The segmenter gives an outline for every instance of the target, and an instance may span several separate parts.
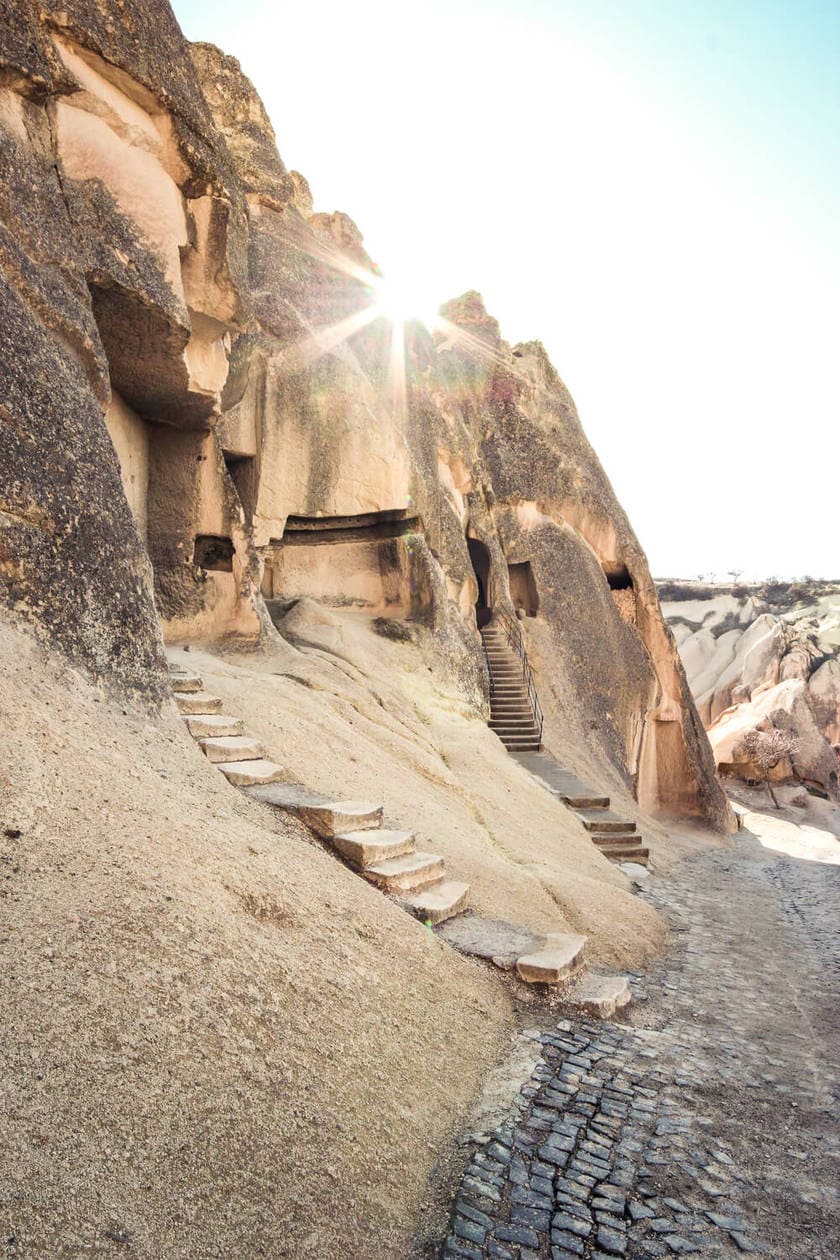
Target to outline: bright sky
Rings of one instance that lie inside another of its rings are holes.
[[[746,576],[838,576],[840,271],[840,4],[832,0],[425,0],[422,6],[391,0],[321,0],[316,4],[279,5],[273,0],[174,0],[174,9],[188,38],[210,40],[238,57],[266,104],[285,163],[308,177],[318,210],[343,209],[359,223],[369,252],[421,313],[471,287],[480,290],[509,341],[541,339],[575,398],[583,423],[659,577],[742,570]]]

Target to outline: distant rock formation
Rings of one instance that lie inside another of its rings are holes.
[[[770,584],[733,588],[685,582],[661,584],[662,607],[676,639],[701,718],[706,726],[716,762],[722,772],[750,780],[762,777],[741,746],[748,731],[775,728],[793,731],[797,737],[797,752],[779,763],[772,776],[778,779],[795,778],[833,796],[838,796],[838,755],[840,751],[840,583]]]
[[[486,707],[487,679],[475,615],[499,605],[520,613],[544,702],[547,743],[573,763],[583,750],[630,786],[644,810],[696,815],[723,829],[732,821],[644,555],[582,430],[571,398],[538,341],[510,348],[475,292],[445,306],[439,329],[407,325],[403,344],[377,306],[377,273],[355,224],[346,215],[314,213],[306,180],[283,166],[265,109],[236,61],[208,44],[186,45],[169,8],[155,0],[46,0],[37,10],[25,0],[14,0],[0,34],[0,224],[1,310],[10,348],[0,364],[0,597],[48,642],[91,673],[154,704],[167,692],[161,638],[260,644],[296,599],[346,607],[372,618],[402,618],[433,630],[440,668],[455,676],[474,705]]]

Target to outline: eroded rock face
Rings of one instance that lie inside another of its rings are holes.
[[[696,813],[725,828],[730,815],[642,552],[580,425],[573,403],[539,343],[510,348],[475,292],[448,304],[435,331],[410,325],[398,336],[377,306],[377,273],[357,226],[344,213],[314,213],[306,179],[284,167],[266,111],[236,61],[208,44],[186,46],[169,10],[150,0],[73,0],[34,11],[22,4],[4,37],[3,154],[3,306],[18,343],[8,361],[1,440],[8,449],[0,573],[7,601],[31,617],[65,652],[104,677],[159,694],[164,684],[156,613],[168,638],[261,642],[296,599],[379,619],[408,619],[433,631],[438,663],[479,709],[486,704],[487,678],[476,622],[476,603],[519,613],[546,711],[546,743],[574,766],[584,757],[633,788],[643,809]]]
[[[679,651],[718,765],[727,772],[752,780],[762,775],[740,752],[738,742],[747,732],[777,726],[795,732],[801,751],[774,771],[775,779],[795,777],[836,796],[840,731],[840,588],[831,583],[801,584],[798,590],[781,585],[738,589],[736,593],[724,588],[681,582],[664,588],[671,597],[662,606],[679,642]]]

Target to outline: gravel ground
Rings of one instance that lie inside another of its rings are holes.
[[[734,847],[702,852],[666,878],[652,876],[642,895],[664,913],[671,926],[671,948],[656,969],[634,980],[637,1001],[626,1024],[567,1020],[541,1031],[542,1058],[490,1142],[475,1147],[457,1191],[443,1256],[476,1260],[556,1260],[737,1255],[754,1252],[784,1260],[835,1260],[840,1254],[837,1106],[840,1059],[840,1014],[838,1007],[840,867],[767,851],[752,834],[740,833]]]

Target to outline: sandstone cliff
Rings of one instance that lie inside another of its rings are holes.
[[[479,703],[484,676],[472,610],[478,588],[468,540],[486,549],[485,598],[510,603],[512,582],[529,583],[536,603],[532,650],[543,663],[551,743],[575,761],[568,735],[585,733],[596,766],[610,765],[646,809],[689,809],[723,826],[726,816],[705,745],[640,549],[580,428],[571,400],[538,344],[509,349],[474,294],[450,306],[443,334],[408,328],[405,365],[375,307],[374,276],[357,231],[345,215],[313,215],[305,181],[284,170],[263,108],[235,62],[208,46],[196,46],[188,63],[169,12],[133,2],[118,23],[91,4],[47,9],[39,27],[25,5],[6,28],[4,255],[11,351],[4,363],[4,461],[11,474],[5,503],[3,584],[7,600],[78,661],[102,676],[160,698],[163,679],[150,576],[167,637],[258,641],[269,629],[263,598],[341,598],[364,610],[417,617],[444,630],[451,662]],[[303,551],[308,522],[336,518],[320,542],[347,539],[346,529],[362,529],[355,546]],[[118,494],[116,450],[126,493]]]
[[[18,979],[2,1015],[24,1050],[8,1057],[18,1125],[7,1168],[33,1255],[88,1249],[126,1231],[142,1256],[222,1253],[405,1256],[433,1162],[509,1029],[511,1001],[502,983],[459,957],[324,852],[295,823],[275,821],[228,789],[185,737],[170,702],[163,641],[205,650],[204,668],[294,777],[325,789],[374,794],[476,884],[475,906],[536,928],[586,931],[595,961],[640,964],[660,946],[663,926],[563,808],[514,763],[486,726],[488,678],[476,621],[493,606],[519,615],[546,714],[545,741],[563,761],[633,809],[730,826],[727,804],[641,549],[580,426],[573,403],[538,342],[510,348],[475,293],[450,302],[438,327],[395,332],[377,307],[377,271],[347,216],[315,213],[305,178],[283,166],[265,110],[236,62],[209,45],[187,46],[168,7],[156,0],[5,1],[0,34],[0,553],[3,856],[14,877],[1,903]],[[645,823],[666,855],[669,841],[659,824]]]
[[[779,762],[771,777],[780,780],[795,778],[837,798],[840,745],[840,590],[836,583],[807,581],[797,584],[767,583],[733,588],[692,583],[663,583],[663,608],[675,636],[701,718],[706,724],[715,759],[722,771],[749,780],[763,777],[741,746],[748,731],[775,728],[792,731],[799,742],[795,753]]]

